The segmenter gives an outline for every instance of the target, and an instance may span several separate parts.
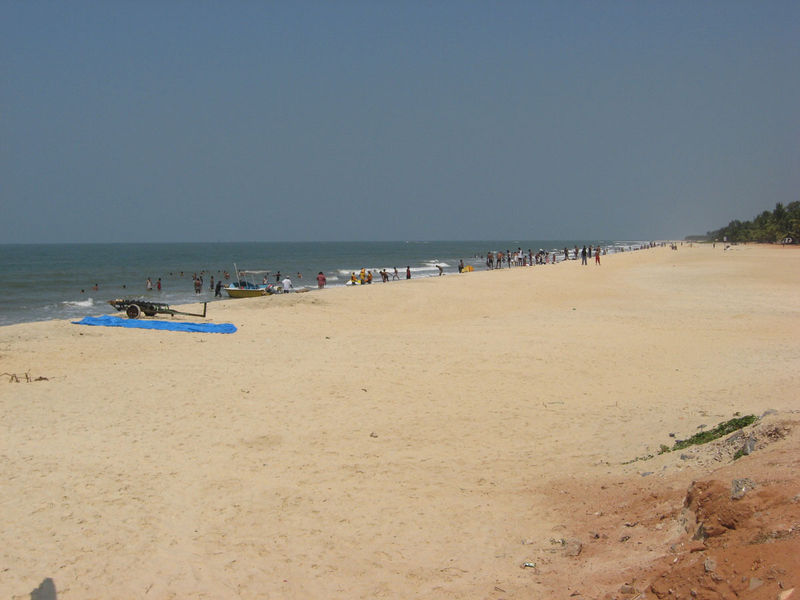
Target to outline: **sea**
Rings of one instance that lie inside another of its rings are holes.
[[[568,248],[572,257],[574,247],[586,245],[600,246],[610,253],[638,248],[646,242],[609,240],[495,240],[489,241],[307,242],[181,243],[47,244],[0,244],[0,278],[5,292],[0,295],[0,326],[48,320],[67,320],[117,313],[107,300],[118,298],[143,298],[176,306],[204,301],[212,302],[228,298],[215,298],[210,278],[228,283],[235,279],[235,269],[270,272],[257,275],[259,284],[265,275],[272,282],[289,275],[295,289],[316,289],[316,274],[321,271],[326,274],[328,287],[346,285],[353,271],[357,274],[363,268],[373,271],[375,283],[380,283],[379,271],[386,268],[391,274],[396,266],[403,281],[406,267],[410,267],[412,278],[438,276],[440,265],[445,274],[456,273],[460,260],[478,270],[486,270],[486,253],[518,249],[555,253],[560,263],[564,258],[563,249]],[[194,292],[194,275],[203,276],[203,290],[198,294]],[[148,277],[152,281],[153,290],[145,289]],[[161,291],[155,288],[160,277]]]

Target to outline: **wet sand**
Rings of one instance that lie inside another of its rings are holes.
[[[800,368],[800,249],[762,246],[681,246],[602,257],[602,266],[570,263],[458,275],[212,304],[210,321],[234,323],[240,331],[227,335],[85,327],[57,321],[0,327],[0,370],[21,378],[0,377],[0,504],[4,518],[0,559],[0,596],[25,599],[46,578],[53,578],[59,598],[496,598],[563,597],[568,572],[544,574],[520,566],[551,539],[581,534],[563,511],[594,498],[590,484],[600,479],[664,481],[679,487],[716,466],[669,457],[630,462],[695,431],[741,414],[796,410]],[[619,558],[620,568],[657,559],[661,548],[655,544]],[[584,597],[605,592],[584,576]],[[563,483],[568,480],[587,497],[573,498]]]

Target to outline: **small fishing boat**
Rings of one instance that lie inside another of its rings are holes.
[[[266,288],[254,287],[249,287],[246,282],[240,281],[237,283],[232,283],[224,289],[230,298],[246,298],[263,296],[267,294]]]
[[[269,294],[278,293],[278,288],[266,282],[269,271],[251,271],[239,270],[234,263],[234,271],[236,274],[236,281],[223,288],[230,298],[247,298],[263,296]],[[254,282],[253,277],[262,276],[265,283],[257,284]]]

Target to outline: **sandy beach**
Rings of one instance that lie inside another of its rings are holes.
[[[457,275],[219,303],[209,306],[210,322],[236,324],[236,334],[220,335],[81,326],[62,321],[0,327],[0,507],[4,516],[0,552],[0,597],[26,600],[45,579],[52,578],[59,600],[102,598],[602,598],[630,583],[637,594],[650,584],[642,573],[662,559],[686,532],[679,513],[690,483],[726,469],[725,476],[775,481],[797,472],[800,363],[800,249],[766,246],[682,245],[602,257],[602,266],[569,263]],[[736,462],[716,451],[657,454],[659,448],[740,414],[765,414],[786,433]],[[796,571],[760,585],[766,599],[800,584]],[[800,530],[798,503],[785,540],[796,543]]]

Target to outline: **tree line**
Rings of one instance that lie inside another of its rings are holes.
[[[712,240],[726,240],[730,242],[750,242],[773,243],[777,242],[792,243],[800,243],[800,201],[794,201],[785,206],[781,203],[777,203],[773,211],[766,210],[750,221],[733,220],[728,225],[717,230],[708,232],[707,237]]]

